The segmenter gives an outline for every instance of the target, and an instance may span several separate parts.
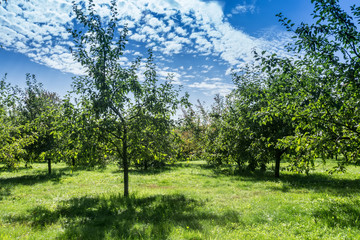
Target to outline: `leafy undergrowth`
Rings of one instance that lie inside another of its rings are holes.
[[[281,179],[274,179],[271,172],[263,174],[244,173],[240,175],[222,174],[207,167],[205,162],[181,163],[163,170],[150,172],[132,171],[130,175],[131,198],[122,198],[122,173],[112,166],[102,170],[82,170],[72,171],[63,164],[54,165],[54,174],[48,177],[45,164],[34,164],[33,169],[22,169],[16,172],[0,172],[0,239],[360,239],[360,191],[359,168],[350,165],[346,174],[336,174],[329,176],[322,168],[308,176],[283,172]]]

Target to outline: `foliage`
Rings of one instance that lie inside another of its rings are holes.
[[[351,9],[353,17],[343,11],[336,0],[312,0],[315,4],[314,15],[315,23],[311,25],[303,23],[295,29],[291,21],[279,14],[280,21],[284,24],[289,31],[293,31],[296,43],[288,46],[289,51],[294,54],[294,58],[281,58],[275,54],[269,55],[265,52],[260,53],[255,52],[255,63],[240,70],[232,76],[237,89],[231,94],[229,108],[229,115],[223,118],[223,125],[218,128],[223,130],[223,134],[218,135],[223,138],[219,145],[242,146],[242,156],[238,158],[244,160],[254,158],[254,164],[268,163],[272,159],[276,159],[276,172],[278,172],[278,163],[284,158],[291,162],[290,169],[308,173],[314,166],[315,159],[321,157],[324,161],[329,158],[335,158],[339,164],[335,170],[344,170],[344,166],[350,162],[358,163],[359,145],[359,86],[359,33],[353,19],[360,19],[360,8],[353,6]],[[230,146],[222,149],[230,156]]]
[[[204,148],[206,144],[206,132],[209,125],[209,118],[208,113],[202,103],[198,100],[197,104],[194,109],[194,107],[190,105],[182,108],[183,117],[179,119],[176,129],[176,133],[178,136],[178,140],[176,143],[177,147],[180,151],[178,156],[179,160],[196,160],[203,157],[204,152]]]
[[[204,151],[204,155],[210,165],[219,166],[225,164],[231,163],[231,155],[229,151],[236,149],[236,146],[233,146],[227,149],[227,143],[224,135],[222,134],[226,132],[224,124],[225,124],[224,118],[228,110],[228,107],[224,100],[219,94],[214,97],[215,102],[207,115],[209,116],[208,125],[205,134],[205,139],[206,139]]]
[[[95,12],[93,1],[88,1],[88,15],[74,3],[74,10],[78,23],[83,27],[82,31],[75,29],[71,31],[75,44],[73,53],[76,60],[80,62],[86,71],[86,75],[74,79],[74,89],[83,101],[89,102],[91,106],[89,110],[91,115],[96,116],[97,126],[103,134],[102,136],[106,143],[112,146],[112,150],[119,161],[119,166],[124,169],[124,195],[128,197],[128,172],[129,166],[133,161],[139,165],[148,166],[148,157],[160,163],[169,149],[167,137],[170,133],[169,128],[171,124],[170,117],[175,110],[179,102],[177,98],[178,92],[169,81],[159,85],[157,79],[151,51],[146,65],[145,80],[142,84],[138,79],[137,72],[141,59],[136,59],[129,68],[120,65],[120,59],[123,54],[126,42],[127,29],[126,25],[121,33],[117,33],[117,16],[116,1],[111,2],[111,15],[109,21],[103,22]],[[143,144],[147,144],[144,149]]]
[[[36,160],[44,160],[48,161],[49,167],[49,173],[51,173],[51,160],[56,160],[54,148],[55,150],[57,143],[54,137],[56,124],[55,121],[61,117],[60,106],[60,98],[56,93],[47,91],[43,88],[42,84],[36,81],[35,75],[26,74],[26,83],[27,87],[21,93],[21,98],[17,107],[18,108],[19,120],[23,125],[28,125],[28,130],[23,132],[26,135],[31,135],[35,134],[37,137],[35,141],[26,147],[27,156],[26,157],[26,163]]]
[[[332,0],[312,0],[315,5],[313,16],[316,22],[310,25],[302,23],[299,27],[293,30],[293,24],[279,13],[280,20],[288,30],[295,32],[296,44],[289,46],[289,50],[302,53],[299,59],[279,59],[275,57],[260,57],[268,75],[277,75],[279,80],[277,87],[285,85],[292,92],[278,91],[271,104],[273,110],[283,112],[290,116],[297,126],[295,135],[284,139],[281,145],[293,148],[300,162],[295,163],[298,167],[303,163],[317,157],[338,159],[339,164],[336,170],[343,170],[345,165],[351,162],[355,163],[359,161],[358,150],[360,145],[359,110],[360,91],[359,73],[360,53],[359,55],[360,34],[357,28],[357,24],[353,19],[360,19],[360,8],[355,5],[351,7],[352,16],[341,9],[338,1]]]
[[[224,164],[236,164],[241,172],[246,163],[249,170],[254,170],[259,166],[264,172],[268,163],[275,161],[275,176],[279,178],[280,164],[281,158],[287,149],[280,149],[276,147],[278,140],[293,133],[293,128],[288,120],[278,114],[262,111],[268,106],[268,99],[272,98],[269,87],[273,82],[264,82],[261,75],[248,70],[240,75],[235,73],[233,75],[233,80],[237,88],[227,97],[226,101],[217,103],[217,107],[211,113],[213,120],[212,128],[216,130],[210,132],[207,148],[208,161],[210,164],[220,166]]]
[[[169,161],[175,161],[176,153],[172,147],[172,141],[174,141],[174,136],[173,131],[174,121],[170,118],[175,112],[180,102],[187,103],[186,97],[178,101],[179,89],[175,89],[172,83],[172,76],[168,77],[167,81],[160,83],[158,81],[154,61],[151,50],[149,50],[149,56],[146,63],[145,79],[141,84],[141,94],[134,98],[136,102],[128,110],[132,115],[130,122],[131,126],[129,134],[130,138],[129,145],[129,152],[136,166],[146,169],[150,166],[160,166]]]
[[[19,89],[10,85],[10,84],[6,82],[6,76],[0,80],[0,163],[4,163],[7,168],[12,169],[17,168],[22,160],[23,161],[27,154],[27,147],[32,144],[36,141],[37,137],[36,133],[25,134],[23,133],[31,128],[28,122],[22,124],[19,120],[18,114],[17,107],[19,100]]]
[[[102,137],[100,129],[98,128],[96,119],[89,110],[91,107],[90,103],[85,101],[80,102],[76,101],[75,105],[71,102],[70,98],[66,98],[63,102],[62,107],[62,116],[57,123],[57,127],[55,132],[56,141],[59,141],[58,153],[59,157],[63,159],[69,166],[76,167],[80,166],[81,167],[91,168],[96,167],[105,167],[113,155],[111,150]]]

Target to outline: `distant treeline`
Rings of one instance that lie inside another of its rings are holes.
[[[274,177],[280,177],[280,162],[287,161],[290,170],[308,173],[313,168],[315,159],[335,159],[339,165],[332,171],[344,171],[347,164],[358,164],[360,147],[360,34],[357,28],[360,17],[360,7],[352,6],[350,14],[343,11],[336,0],[313,0],[315,24],[303,24],[296,26],[282,14],[278,14],[280,22],[294,34],[295,42],[287,47],[293,57],[280,57],[263,52],[254,52],[254,62],[243,68],[234,70],[232,78],[236,88],[226,97],[215,96],[215,102],[210,109],[206,109],[201,102],[191,106],[187,95],[180,97],[180,90],[171,84],[172,76],[165,81],[159,81],[151,49],[145,62],[144,81],[139,81],[138,70],[141,60],[137,59],[127,69],[120,65],[119,60],[124,53],[128,31],[126,26],[118,33],[116,3],[112,2],[110,20],[104,23],[94,10],[93,1],[89,1],[88,15],[78,4],[73,6],[79,26],[84,28],[70,30],[75,46],[72,50],[74,57],[86,70],[86,75],[74,79],[72,92],[62,99],[55,93],[47,91],[31,74],[26,76],[26,87],[21,89],[6,82],[6,75],[0,82],[0,161],[6,169],[15,169],[22,164],[30,168],[32,162],[47,161],[50,174],[52,162],[64,161],[70,166],[101,167],[115,161],[124,172],[124,194],[128,196],[128,171],[131,166],[140,169],[158,168],[176,161],[203,159],[213,166],[252,170],[259,169],[265,171],[269,163],[275,162]],[[172,116],[180,106],[184,115],[175,121]]]

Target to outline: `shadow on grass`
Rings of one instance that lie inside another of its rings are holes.
[[[360,201],[356,200],[351,202],[339,202],[333,199],[332,200],[328,200],[320,205],[318,210],[317,210],[312,214],[315,218],[316,222],[321,222],[325,224],[330,227],[337,227],[342,228],[355,227],[360,228]]]
[[[30,175],[25,175],[13,177],[4,178],[0,178],[1,179],[0,183],[0,187],[6,187],[6,185],[33,185],[44,182],[51,181],[55,183],[59,183],[61,179],[64,175],[69,175],[68,171],[65,169],[66,170],[62,170],[54,172],[50,175],[41,171],[37,171]]]
[[[314,173],[309,175],[290,173],[283,174],[279,179],[274,178],[271,173],[267,173],[263,174],[256,174],[238,177],[240,181],[251,181],[258,182],[262,181],[282,183],[282,186],[278,187],[274,186],[270,189],[286,192],[290,191],[292,189],[306,189],[310,191],[322,193],[323,192],[329,193],[335,195],[348,196],[354,193],[358,193],[360,190],[360,179],[338,179],[326,174],[318,174]]]
[[[119,195],[111,195],[112,196],[74,198],[60,203],[55,210],[50,210],[42,206],[32,209],[27,215],[9,218],[8,221],[13,222],[29,223],[34,227],[45,227],[51,224],[60,223],[65,230],[59,239],[103,239],[107,237],[119,239],[149,238],[162,239],[166,239],[170,234],[174,227],[181,227],[185,229],[192,229],[202,232],[202,221],[210,221],[219,225],[239,222],[239,214],[234,211],[228,211],[221,215],[218,215],[201,210],[202,203],[192,199],[188,198],[183,195],[161,195],[138,198],[131,196],[129,199]]]
[[[164,173],[169,172],[175,169],[182,167],[177,164],[168,164],[166,165],[161,167],[155,168],[150,168],[146,170],[142,169],[130,168],[129,170],[129,174],[134,175],[155,175]],[[123,169],[118,169],[112,172],[118,174],[121,173],[121,174],[123,173]]]
[[[280,181],[284,183],[285,189],[286,190],[290,188],[297,188],[295,189],[305,188],[317,192],[328,192],[341,195],[351,195],[352,193],[356,193],[360,191],[360,179],[338,179],[326,174],[314,174],[314,173],[307,176],[299,174],[285,174],[281,177]]]
[[[279,182],[283,183],[281,187],[271,187],[272,189],[284,192],[288,192],[292,189],[306,189],[317,192],[327,192],[344,196],[359,192],[360,190],[360,178],[356,179],[339,179],[326,173],[310,173],[309,175],[292,173],[283,171],[280,175],[280,178],[274,178],[274,172],[270,170],[263,172],[259,170],[251,171],[244,169],[240,171],[227,168],[216,168],[204,164],[201,168],[212,170],[212,175],[209,177],[215,177],[215,178],[227,176],[239,181],[266,182]]]

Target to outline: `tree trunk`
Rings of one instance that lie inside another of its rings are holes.
[[[75,167],[75,162],[76,164],[74,156],[72,159],[72,166]]]
[[[148,160],[146,157],[144,160],[144,170],[146,171],[148,168]]]
[[[280,176],[280,164],[282,153],[281,151],[276,151],[275,158],[275,178],[279,178]]]
[[[264,173],[266,170],[266,164],[265,163],[261,163],[260,166],[260,171]]]
[[[129,185],[128,170],[128,165],[127,148],[127,131],[126,126],[124,126],[123,143],[123,159],[124,177],[124,197],[128,197],[129,195]]]
[[[237,161],[238,169],[238,173],[240,176],[240,174],[242,170],[242,164],[240,160]]]
[[[51,159],[48,159],[48,173],[50,176],[51,172]]]

